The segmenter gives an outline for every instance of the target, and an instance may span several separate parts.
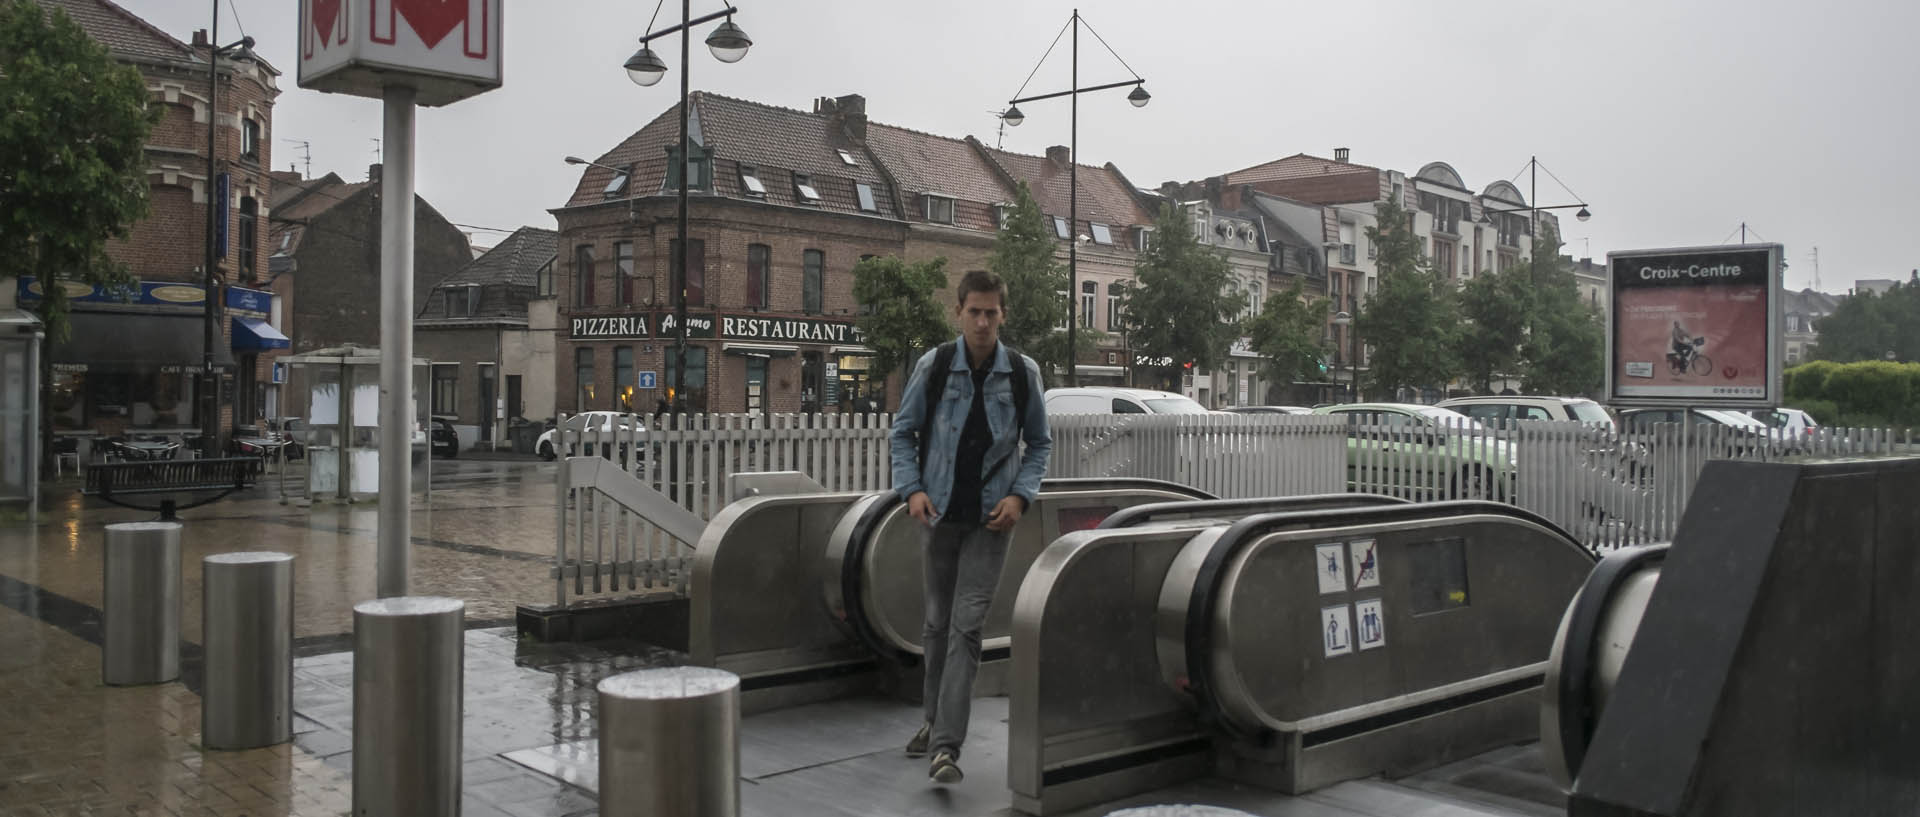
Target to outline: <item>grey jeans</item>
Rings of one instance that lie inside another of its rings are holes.
[[[922,641],[925,656],[924,703],[926,721],[931,724],[930,751],[950,751],[957,760],[967,732],[973,684],[980,659],[982,629],[1000,578],[1011,531],[993,532],[980,525],[937,524],[926,531],[923,553],[926,604]]]

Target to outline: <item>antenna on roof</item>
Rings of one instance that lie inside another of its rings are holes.
[[[311,178],[311,159],[310,142],[306,140],[292,139],[283,139],[282,141],[299,147],[302,152],[302,157],[304,164],[303,178]]]
[[[383,161],[381,155],[381,142],[380,138],[374,137],[370,137],[370,141],[374,142],[373,152],[375,155],[376,164]]]
[[[1005,117],[1006,109],[988,112],[996,119],[997,124],[996,149],[1001,149],[1007,124]]]

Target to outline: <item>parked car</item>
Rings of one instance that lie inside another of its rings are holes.
[[[1175,393],[1143,389],[1111,387],[1064,387],[1047,390],[1045,394],[1046,412],[1051,415],[1066,414],[1208,414],[1208,410],[1192,399]]]
[[[1512,499],[1517,466],[1511,444],[1494,436],[1484,425],[1451,409],[1425,405],[1393,403],[1354,403],[1314,408],[1313,414],[1345,417],[1348,421],[1348,483],[1350,490],[1411,492],[1426,497]]]
[[[1235,406],[1222,409],[1223,412],[1239,414],[1271,414],[1304,415],[1313,413],[1312,409],[1306,407],[1277,405],[1263,405],[1261,406]]]
[[[609,458],[613,456],[616,438],[624,438],[631,431],[643,436],[646,431],[642,416],[608,411],[590,411],[568,417],[562,425],[570,432],[580,432],[590,435],[596,431],[600,432],[602,443],[601,455]],[[555,440],[559,429],[548,429],[536,440],[536,453],[545,460],[552,461],[559,456]],[[579,456],[578,445],[569,445],[566,456]],[[620,442],[620,452],[625,454],[625,442]],[[643,458],[646,450],[643,446],[638,453]]]
[[[1464,397],[1440,401],[1437,406],[1451,409],[1495,428],[1510,428],[1515,421],[1524,420],[1572,421],[1590,424],[1600,424],[1617,431],[1617,423],[1603,406],[1591,399],[1572,397],[1507,395]]]
[[[1629,431],[1645,431],[1657,424],[1682,422],[1683,416],[1694,425],[1710,425],[1731,428],[1743,433],[1766,437],[1769,429],[1768,425],[1744,413],[1728,409],[1676,408],[1629,408],[1620,411],[1620,426]]]
[[[451,420],[455,418],[444,416],[434,416],[431,420],[431,434],[430,450],[433,455],[456,459],[459,449],[459,438]]]
[[[1746,414],[1773,428],[1776,432],[1783,432],[1786,438],[1799,438],[1816,434],[1820,427],[1819,423],[1805,411],[1791,408],[1753,409]]]

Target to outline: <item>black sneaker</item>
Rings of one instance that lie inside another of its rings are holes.
[[[924,724],[907,744],[905,751],[907,756],[915,758],[925,756],[929,748],[931,724]]]
[[[943,750],[935,754],[930,767],[930,777],[934,782],[945,785],[959,783],[963,778],[963,774],[954,757],[951,753]]]

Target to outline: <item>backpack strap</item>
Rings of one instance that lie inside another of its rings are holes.
[[[925,467],[927,449],[931,435],[930,431],[935,411],[949,375],[952,362],[957,351],[957,341],[947,341],[936,348],[933,361],[922,394],[923,425],[918,431],[919,438],[918,449],[920,466]]]

